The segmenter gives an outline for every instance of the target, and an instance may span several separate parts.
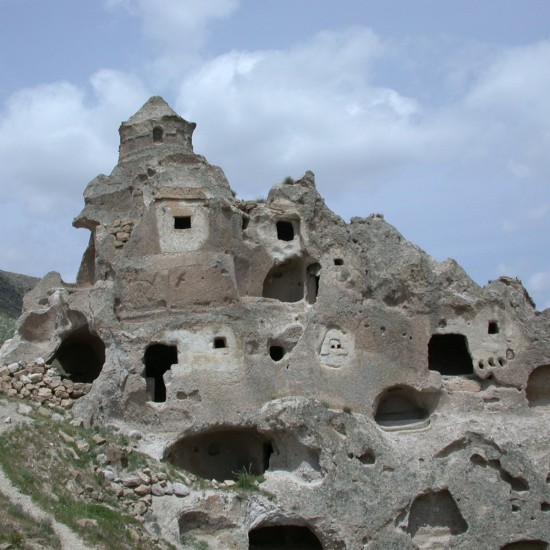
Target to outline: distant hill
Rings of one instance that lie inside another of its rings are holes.
[[[39,278],[0,270],[0,344],[6,339],[11,336],[15,327],[15,321],[19,316],[21,312],[24,294],[34,287],[39,280]]]

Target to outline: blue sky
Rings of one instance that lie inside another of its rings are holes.
[[[307,169],[315,172],[319,189],[332,209],[346,219],[379,211],[408,238],[439,260],[454,257],[480,285],[503,274],[520,277],[541,310],[550,305],[550,5],[547,0],[260,0],[0,0],[0,166],[0,269],[39,275],[55,269],[73,281],[88,237],[87,231],[73,229],[70,222],[81,211],[84,186],[98,173],[110,173],[117,160],[118,127],[152,95],[161,95],[183,116],[197,123],[195,151],[223,168],[239,197],[264,197],[271,186],[288,175],[299,178]]]

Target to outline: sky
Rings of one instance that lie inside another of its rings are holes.
[[[271,187],[288,176],[298,178],[310,169],[329,207],[345,219],[379,212],[407,238],[438,260],[454,257],[480,286],[502,275],[520,278],[540,309],[550,307],[550,2],[543,0],[0,0],[0,269],[39,276],[58,270],[66,281],[74,281],[90,233],[72,228],[71,221],[82,210],[84,186],[99,173],[110,174],[118,159],[118,128],[152,95],[162,95],[181,116],[196,123],[193,149],[223,170],[240,199],[264,198]]]

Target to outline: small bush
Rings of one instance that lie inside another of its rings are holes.
[[[245,491],[250,491],[258,489],[258,484],[263,482],[265,479],[263,475],[256,475],[252,473],[250,469],[243,468],[243,469],[236,473],[236,488]]]

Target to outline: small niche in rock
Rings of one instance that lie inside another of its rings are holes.
[[[277,239],[285,241],[293,241],[295,233],[293,223],[289,221],[279,221],[276,223],[277,235]]]
[[[351,459],[355,459],[359,460],[362,464],[367,465],[371,465],[375,463],[375,458],[374,454],[370,451],[366,451],[366,452],[359,454],[352,453],[348,453],[348,457]]]
[[[218,481],[237,479],[239,474],[244,471],[254,475],[261,475],[268,469],[271,456],[274,451],[271,441],[254,429],[246,428],[227,428],[194,435],[182,438],[168,449],[165,454],[165,459],[177,467],[188,471],[206,479],[214,479]]]
[[[499,329],[498,322],[496,321],[489,321],[488,324],[488,334],[497,334],[499,333]]]
[[[361,463],[367,465],[371,465],[375,463],[375,456],[370,450],[363,453],[359,456],[357,457]]]
[[[105,361],[105,346],[102,340],[96,335],[92,334],[87,325],[72,332],[64,338],[54,355],[51,364],[59,370],[61,374],[64,374],[74,382],[91,383],[99,376]]]
[[[171,367],[178,362],[177,351],[177,346],[173,345],[153,344],[146,349],[143,361],[145,365],[144,376],[145,377],[150,400],[156,402],[166,402],[166,388],[163,376]]]
[[[213,347],[216,349],[226,348],[227,346],[227,342],[225,337],[216,337],[214,338]]]
[[[285,351],[283,347],[279,345],[271,345],[269,349],[269,353],[272,360],[276,362],[280,361],[284,356],[285,355]]]
[[[258,527],[250,531],[248,535],[249,541],[249,550],[274,549],[315,550],[324,549],[317,537],[307,526],[291,525],[273,525]]]
[[[526,391],[526,396],[530,407],[541,407],[550,405],[550,365],[544,365],[536,368],[532,371],[528,379]]]
[[[457,535],[466,531],[468,527],[455,501],[449,491],[445,489],[440,491],[427,493],[416,497],[410,509],[407,531],[413,539],[417,536],[423,538],[432,534],[440,535],[446,532],[450,535]]]
[[[428,362],[429,370],[440,372],[443,375],[468,375],[473,373],[473,362],[469,351],[466,337],[461,334],[433,334],[428,345]]]
[[[385,428],[396,428],[410,426],[421,423],[429,418],[430,411],[436,398],[435,395],[426,396],[422,396],[420,392],[408,387],[392,387],[382,393],[378,400],[378,404],[376,408],[375,421],[381,426]]]
[[[524,540],[522,541],[518,541],[507,544],[501,547],[501,550],[547,550],[549,545],[545,542],[540,540]]]
[[[343,259],[339,258],[335,258],[334,261],[334,265],[338,266],[342,266],[344,263]]]
[[[153,130],[153,142],[156,143],[162,143],[163,141],[163,129],[160,127],[155,127]]]
[[[302,258],[295,258],[285,263],[272,268],[264,280],[262,296],[266,298],[270,298],[291,303],[301,301],[304,297],[305,273],[304,262]]]

